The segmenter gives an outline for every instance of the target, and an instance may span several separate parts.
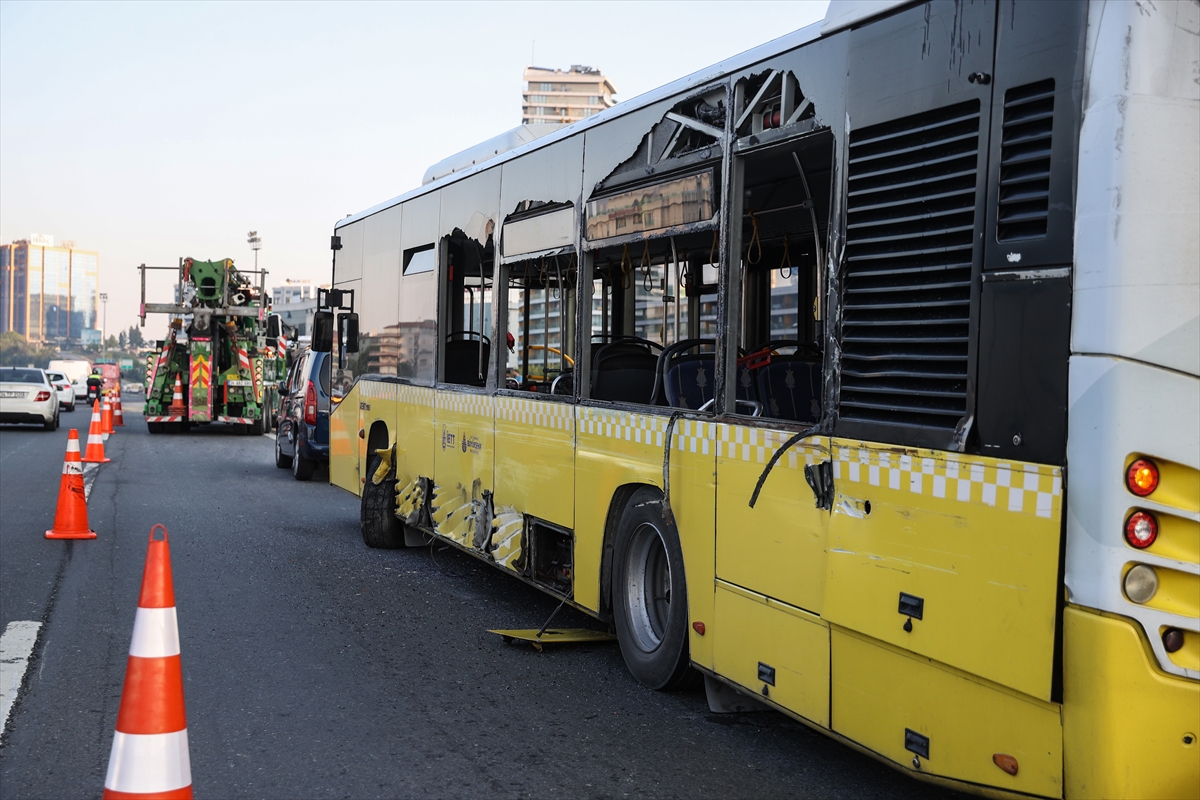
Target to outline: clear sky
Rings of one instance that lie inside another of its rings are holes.
[[[336,221],[417,186],[428,165],[519,124],[523,68],[531,63],[557,69],[580,63],[602,69],[625,100],[824,17],[827,0],[779,2],[368,2],[75,3],[0,1],[0,241],[43,233],[101,253],[101,290],[109,294],[107,325],[112,334],[135,323],[139,291],[136,264],[176,265],[179,257],[234,258],[242,267],[254,264],[245,233],[256,229],[264,241],[258,258],[272,285],[289,278],[329,281],[329,236]],[[170,301],[169,283],[160,279],[149,300]],[[166,320],[148,317],[146,333],[155,338]]]

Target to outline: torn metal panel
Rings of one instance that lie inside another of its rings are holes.
[[[490,553],[496,564],[516,572],[524,572],[522,560],[523,548],[524,516],[511,506],[502,506],[492,519],[492,532],[489,544]]]
[[[574,247],[577,231],[576,212],[573,202],[565,205],[554,205],[545,213],[528,214],[515,218],[511,217],[504,222],[501,237],[501,253],[505,258],[519,256],[528,257],[534,255],[566,252]]]
[[[530,642],[539,652],[544,644],[592,643],[616,641],[618,637],[614,634],[590,629],[494,629],[487,632],[500,635],[505,643],[511,643],[515,641]]]
[[[451,487],[434,486],[431,518],[437,534],[465,547],[473,548],[476,529],[476,518],[484,504],[480,480],[476,479],[469,489],[461,484]]]
[[[425,506],[426,492],[426,480],[422,478],[416,478],[404,484],[397,483],[396,494],[396,508],[395,515],[408,525],[416,526],[422,524],[421,512]]]

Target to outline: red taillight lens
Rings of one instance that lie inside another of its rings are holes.
[[[1159,480],[1159,472],[1155,463],[1148,459],[1137,459],[1128,467],[1126,475],[1126,484],[1130,492],[1140,497],[1146,497],[1156,490]]]
[[[305,395],[304,410],[304,419],[305,423],[315,425],[317,421],[317,397],[314,385],[312,381],[308,381]]]
[[[51,396],[51,393],[47,391],[40,391],[37,395],[34,402],[43,402],[49,400]]]
[[[1125,538],[1130,545],[1138,549],[1148,548],[1156,540],[1158,533],[1158,522],[1154,514],[1144,511],[1137,511],[1130,515],[1125,524]]]

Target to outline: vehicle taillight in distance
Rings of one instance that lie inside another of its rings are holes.
[[[317,397],[314,384],[310,379],[307,383],[304,406],[304,420],[306,424],[315,425],[317,422]]]
[[[1148,459],[1137,459],[1131,463],[1126,472],[1126,484],[1130,492],[1139,497],[1145,497],[1153,493],[1158,486],[1159,478],[1159,471],[1155,463]]]
[[[1130,515],[1125,524],[1125,539],[1133,548],[1142,549],[1149,547],[1156,540],[1159,528],[1157,518],[1151,513],[1144,511],[1137,511]]]

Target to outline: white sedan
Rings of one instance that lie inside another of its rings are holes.
[[[54,372],[46,372],[47,376],[57,391],[61,410],[70,411],[74,411],[76,406],[77,400],[75,389],[73,385],[65,374]]]
[[[42,369],[28,368],[2,367],[0,371],[0,423],[40,423],[47,432],[56,430],[59,423],[59,400],[57,392]]]

